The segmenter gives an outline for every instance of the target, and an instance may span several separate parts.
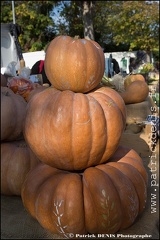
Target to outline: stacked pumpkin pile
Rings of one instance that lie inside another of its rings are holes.
[[[142,160],[134,150],[119,146],[120,139],[125,127],[126,121],[126,113],[124,100],[115,90],[105,87],[98,87],[104,73],[104,55],[100,45],[93,41],[84,39],[73,39],[68,36],[59,36],[52,41],[47,49],[45,61],[45,70],[47,77],[54,87],[50,87],[34,95],[28,103],[25,118],[23,132],[25,140],[40,161],[27,175],[21,189],[21,195],[24,206],[31,215],[34,218],[46,229],[53,233],[57,233],[68,238],[70,233],[75,234],[96,233],[115,233],[120,230],[127,228],[134,223],[138,215],[142,212],[145,207],[146,202],[147,174]]]
[[[39,161],[35,154],[32,151],[29,146],[24,139],[23,134],[23,126],[25,119],[27,104],[23,97],[14,93],[10,88],[1,86],[1,193],[7,195],[21,195],[21,187],[25,179],[27,173],[33,168],[34,168]]]

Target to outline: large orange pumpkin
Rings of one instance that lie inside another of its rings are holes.
[[[23,138],[22,134],[23,122],[24,124],[26,110],[27,104],[23,97],[19,95],[16,95],[12,90],[7,87],[1,87],[1,141],[10,141],[15,140],[19,138]]]
[[[139,74],[132,74],[130,75],[129,75],[125,78],[124,83],[124,88],[126,89],[132,82],[137,81],[141,81],[145,82],[145,79],[143,75]]]
[[[145,207],[147,194],[147,174],[142,161],[138,154],[132,149],[128,149],[124,147],[119,147],[115,154],[110,162],[85,169],[84,172],[76,173],[57,169],[49,166],[43,163],[38,164],[34,169],[29,172],[23,185],[21,195],[24,206],[33,218],[37,219],[41,226],[53,233],[57,233],[62,235],[65,237],[69,237],[71,233],[73,238],[74,234],[96,233],[114,233],[118,231],[129,227],[134,223],[138,215],[142,212]]]
[[[125,88],[127,89],[123,92],[121,92],[119,93],[123,99],[125,103],[126,104],[130,104],[139,103],[145,101],[149,93],[149,88],[146,82],[145,81],[141,81],[137,80],[132,82]]]
[[[32,151],[23,139],[19,141],[16,141],[1,143],[1,194],[8,195],[21,195],[21,188],[27,174],[30,170],[34,168],[39,161],[39,160]]]
[[[29,101],[24,128],[24,136],[34,153],[45,163],[58,168],[68,170],[78,170],[104,162],[114,153],[117,148],[123,131],[125,126],[126,116],[126,111],[124,102],[117,92],[109,88],[103,87],[87,94],[79,93],[75,93],[69,90],[61,91],[51,87],[37,94]]]
[[[82,39],[74,39],[68,36],[59,36],[51,41],[47,49],[45,59],[44,66],[47,77],[54,87],[60,90],[71,90],[75,92],[80,92],[84,93],[89,91],[95,88],[100,82],[103,76],[105,67],[105,60],[103,51],[100,45],[96,42],[92,40]]]

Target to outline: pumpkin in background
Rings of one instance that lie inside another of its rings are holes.
[[[38,164],[34,169],[29,172],[23,185],[21,195],[24,206],[33,218],[37,219],[41,226],[53,233],[57,233],[62,235],[65,237],[69,236],[69,233],[75,234],[96,233],[115,233],[120,230],[125,229],[132,225],[135,221],[138,215],[143,212],[146,204],[147,194],[147,173],[143,165],[143,161],[135,151],[131,149],[119,146],[113,157],[111,162],[87,168],[82,172],[71,172],[57,169],[43,163]]]
[[[58,36],[51,41],[48,47],[46,52],[44,66],[47,77],[54,87],[60,90],[71,90],[75,92],[79,92],[83,93],[88,92],[96,87],[100,82],[103,76],[105,68],[105,60],[103,51],[100,45],[96,42],[92,40],[82,39],[74,39],[68,36]]]
[[[1,143],[1,194],[8,195],[21,195],[21,188],[27,174],[27,173],[37,165],[39,161],[38,159],[23,139],[18,141],[7,142]]]
[[[126,111],[124,101],[115,90],[109,88],[103,87],[86,94],[80,93],[75,93],[69,90],[61,91],[51,87],[35,95],[30,101],[29,100],[24,127],[24,135],[25,139],[33,151],[39,158],[42,161],[51,166],[62,169],[69,170],[80,170],[106,161],[114,153],[118,146],[123,131],[125,127],[126,115]]]
[[[132,82],[137,81],[141,81],[145,82],[145,79],[143,75],[139,74],[132,74],[130,75],[129,75],[125,78],[124,83],[124,88],[126,89]]]
[[[7,77],[1,73],[1,86],[6,87],[7,87]]]
[[[125,103],[126,104],[130,104],[139,103],[145,101],[149,93],[149,88],[146,82],[137,80],[138,81],[135,81],[131,82],[131,84],[127,86],[125,91],[123,92],[119,92],[120,96],[122,97]]]
[[[12,90],[7,87],[1,87],[1,141],[9,141],[19,139],[17,138],[22,138],[22,132],[23,126],[25,119],[26,110],[27,104],[23,97],[19,95],[16,95]]]

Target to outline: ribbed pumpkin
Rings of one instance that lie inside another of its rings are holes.
[[[110,162],[85,169],[84,172],[78,173],[61,170],[54,168],[42,163],[36,166],[33,170],[29,172],[23,185],[21,195],[24,206],[33,218],[37,219],[41,226],[53,233],[58,233],[68,238],[70,233],[74,234],[97,233],[115,233],[120,230],[127,228],[133,224],[137,217],[143,210],[145,208],[147,193],[146,189],[147,185],[147,174],[142,161],[138,154],[132,149],[128,149],[124,147],[119,147],[115,154]]]
[[[23,97],[19,95],[16,95],[12,90],[7,87],[1,87],[1,141],[9,141],[24,137],[22,135],[22,131],[23,125],[25,118],[27,104]]]
[[[133,74],[129,75],[125,78],[124,82],[124,86],[125,90],[132,82],[139,80],[137,81],[141,81],[145,82],[145,79],[143,75],[139,74]]]
[[[69,170],[80,170],[90,166],[96,165],[104,162],[114,153],[117,148],[123,131],[125,126],[126,116],[126,111],[124,102],[117,92],[109,88],[103,87],[86,94],[80,93],[75,93],[69,90],[61,91],[51,87],[37,94],[29,101],[27,111],[24,128],[24,137],[33,151],[39,158],[42,161],[51,166],[62,169]]]
[[[8,195],[21,195],[21,188],[26,176],[28,172],[36,166],[39,161],[38,159],[23,139],[18,141],[16,141],[1,143],[1,194]]]
[[[105,67],[105,60],[103,51],[100,45],[96,42],[92,40],[82,39],[74,39],[68,36],[58,36],[51,41],[47,49],[45,59],[44,66],[47,77],[54,87],[60,90],[71,90],[75,92],[79,92],[84,93],[89,91],[95,88],[100,82],[103,76]]]
[[[125,91],[119,93],[123,99],[125,103],[126,104],[130,104],[139,103],[145,101],[149,93],[149,88],[146,82],[137,80],[138,81],[134,81],[130,83],[131,84],[127,86]]]

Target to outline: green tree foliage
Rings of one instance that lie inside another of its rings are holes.
[[[141,50],[151,50],[159,48],[159,1],[85,1],[89,3],[92,2],[94,3],[94,8],[92,13],[92,17],[94,32],[95,41],[97,41],[102,47],[108,51]],[[63,8],[60,12],[61,17],[64,17],[65,21],[63,29],[67,29],[63,33],[67,34],[71,36],[79,35],[80,37],[84,37],[83,24],[84,26],[83,17],[83,1],[71,1],[64,4]]]
[[[148,50],[159,49],[159,1],[84,1],[89,3],[93,2],[94,6],[91,17],[91,24],[93,24],[94,34],[94,40],[98,42],[107,52],[112,51],[143,50]],[[24,51],[31,51],[42,50],[45,45],[54,38],[55,35],[68,35],[73,37],[79,35],[82,39],[84,36],[84,30],[83,1],[14,1],[15,3],[16,22],[22,27],[23,33],[20,37],[20,40]],[[2,1],[3,9],[1,16],[1,22],[12,22],[12,18],[11,1]],[[55,17],[57,12],[59,16]]]
[[[108,27],[112,30],[113,39],[116,44],[125,43],[131,44],[129,50],[139,49],[144,50],[153,50],[153,48],[158,47],[159,43],[159,3],[156,1],[120,1],[118,2],[113,2],[112,7],[112,13],[107,15],[107,23]]]
[[[36,51],[44,49],[44,48],[48,42],[49,42],[53,39],[55,35],[54,28],[54,24],[53,20],[50,15],[52,10],[54,6],[57,1],[14,1],[15,11],[15,15],[16,23],[19,24],[22,30],[22,34],[19,37],[20,42],[23,50],[23,52],[32,51]],[[1,23],[10,23],[13,21],[12,12],[12,6],[11,1],[2,1],[1,4],[1,9],[4,9],[1,13]]]
[[[56,29],[59,35],[68,35],[72,37],[79,35],[82,39],[84,36],[83,26],[82,13],[82,1],[60,1],[58,4],[59,17],[59,21],[57,21],[57,24]]]

